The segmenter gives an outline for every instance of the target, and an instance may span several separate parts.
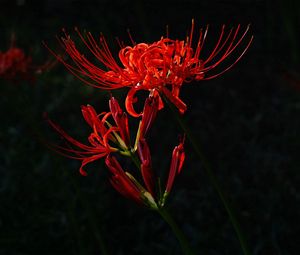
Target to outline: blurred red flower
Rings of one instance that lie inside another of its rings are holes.
[[[48,60],[44,64],[40,65],[36,65],[33,63],[32,56],[26,54],[23,49],[15,46],[15,36],[13,33],[11,36],[11,41],[9,49],[7,51],[3,52],[0,51],[0,78],[14,82],[24,81],[28,81],[33,82],[35,79],[37,74],[41,73],[47,70],[55,65],[56,61],[52,61]]]
[[[15,47],[11,47],[8,51],[4,52],[0,52],[0,78],[2,78],[8,80],[16,81],[21,80],[33,80],[34,75],[34,71],[32,68],[32,59],[30,56],[26,56],[23,50],[19,48]]]

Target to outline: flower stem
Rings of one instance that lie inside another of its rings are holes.
[[[249,250],[245,237],[237,220],[232,207],[229,202],[226,198],[224,193],[218,181],[213,172],[210,164],[204,155],[197,140],[188,127],[184,119],[179,116],[177,109],[175,109],[174,105],[170,103],[167,99],[163,97],[168,105],[172,112],[182,129],[184,131],[194,150],[196,152],[202,163],[205,171],[210,181],[218,194],[219,197],[225,208],[229,218],[234,228],[244,255],[250,255],[251,253]]]
[[[139,158],[137,156],[134,152],[130,151],[130,157],[131,159],[138,169],[142,168],[141,167],[141,164]]]
[[[182,250],[185,255],[194,255],[194,253],[189,245],[187,240],[185,236],[176,223],[168,211],[163,207],[157,210],[158,212],[162,217],[168,224],[169,225],[176,236],[181,246]]]
[[[194,255],[194,251],[193,253],[183,233],[173,219],[168,211],[163,207],[156,207],[156,209],[155,209],[169,225],[176,236],[180,244],[185,255]],[[131,151],[130,152],[130,157],[139,170],[141,167],[140,161],[136,154]]]

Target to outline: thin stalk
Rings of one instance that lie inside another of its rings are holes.
[[[171,228],[173,232],[178,240],[185,255],[194,255],[194,253],[191,249],[185,236],[176,223],[169,212],[163,207],[161,207],[155,210],[156,211],[157,211],[168,224]],[[130,157],[139,170],[141,169],[141,166],[140,161],[136,154],[134,152],[130,152]]]
[[[140,160],[139,159],[135,153],[131,151],[130,152],[130,157],[133,162],[140,171],[141,165]]]
[[[158,208],[158,212],[162,217],[168,224],[171,228],[173,232],[178,240],[181,246],[182,250],[185,255],[192,255],[196,254],[194,253],[189,245],[187,240],[185,236],[176,223],[168,211],[164,207],[159,209]]]
[[[183,131],[184,131],[187,138],[190,142],[194,150],[197,154],[200,160],[209,179],[216,191],[219,197],[225,208],[229,218],[233,226],[239,241],[242,250],[244,255],[251,255],[244,235],[241,229],[239,222],[238,222],[233,209],[226,197],[212,170],[212,168],[210,164],[202,152],[201,148],[197,140],[188,127],[184,119],[179,116],[177,109],[175,109],[174,105],[170,103],[167,99],[163,97],[165,102],[166,102],[170,109],[174,117],[175,117]]]

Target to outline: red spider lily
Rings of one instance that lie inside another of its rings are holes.
[[[192,26],[189,35],[185,40],[175,40],[168,38],[162,38],[158,41],[149,44],[145,43],[136,44],[132,40],[133,46],[123,47],[119,52],[119,59],[120,63],[114,58],[103,35],[100,35],[98,43],[90,33],[86,33],[86,38],[76,29],[80,38],[90,51],[105,68],[99,66],[94,64],[78,50],[74,42],[69,35],[65,34],[61,39],[61,43],[67,53],[75,64],[71,64],[61,56],[50,50],[56,57],[61,62],[75,75],[87,84],[98,88],[110,90],[125,87],[131,87],[126,100],[126,109],[133,116],[137,117],[142,115],[135,111],[133,105],[136,100],[135,95],[138,90],[147,90],[157,96],[162,94],[175,105],[182,114],[187,108],[185,104],[179,97],[180,89],[183,83],[187,82],[211,79],[216,77],[224,73],[240,60],[252,42],[252,35],[243,50],[229,66],[216,73],[212,71],[231,55],[235,51],[245,38],[249,29],[249,25],[244,32],[240,33],[240,25],[232,29],[225,35],[225,26],[223,25],[218,39],[215,46],[206,59],[201,57],[208,31],[208,26],[204,31],[200,30],[199,38],[196,43],[196,49],[192,47],[194,32],[194,21],[192,21]],[[160,101],[160,108],[164,107]]]
[[[92,131],[88,138],[89,145],[83,144],[69,135],[57,124],[47,118],[48,123],[59,133],[66,142],[68,146],[52,145],[55,150],[68,157],[81,160],[80,173],[83,175],[87,175],[84,167],[89,163],[105,157],[105,162],[112,175],[110,181],[114,188],[120,193],[126,197],[133,200],[139,204],[143,204],[153,209],[158,209],[158,206],[163,206],[164,202],[172,187],[175,177],[181,170],[184,159],[183,141],[174,149],[171,163],[169,176],[164,195],[157,198],[155,190],[155,177],[152,168],[152,163],[150,150],[146,141],[145,137],[155,118],[158,110],[158,97],[149,96],[145,102],[142,119],[140,123],[136,141],[136,148],[131,148],[130,141],[128,123],[127,117],[120,107],[117,100],[112,97],[109,102],[110,111],[97,114],[92,106],[82,106],[82,113],[85,120],[92,129]],[[115,157],[110,154],[113,152],[118,152],[122,155],[130,156],[137,164],[140,170],[144,186],[137,181],[129,172],[125,172]],[[109,123],[108,118],[113,118],[115,125]],[[136,150],[138,155],[135,155]]]
[[[89,105],[87,106],[82,106],[82,113],[85,120],[92,129],[92,132],[88,138],[90,145],[86,145],[78,141],[69,135],[58,125],[51,120],[47,119],[50,125],[64,138],[67,143],[67,147],[56,145],[52,146],[55,150],[68,157],[80,160],[82,161],[80,172],[82,175],[86,175],[84,168],[85,165],[100,158],[102,158],[108,155],[112,152],[115,152],[120,150],[126,152],[128,148],[129,135],[126,114],[123,114],[115,98],[111,98],[109,103],[110,107],[110,112],[102,112],[101,114],[97,114],[93,107]],[[107,119],[112,115],[117,126],[112,126]],[[111,147],[110,142],[115,145]],[[78,147],[75,150],[72,146]]]

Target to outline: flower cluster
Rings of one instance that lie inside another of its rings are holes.
[[[61,43],[72,61],[69,61],[49,49],[56,57],[58,61],[62,62],[68,69],[71,72],[87,84],[99,88],[106,90],[110,90],[125,87],[129,87],[130,89],[125,103],[127,112],[136,118],[142,114],[136,112],[133,105],[136,101],[135,95],[138,90],[146,90],[157,96],[163,95],[177,107],[180,113],[184,113],[187,108],[186,104],[180,99],[180,90],[182,85],[193,80],[199,81],[211,79],[216,77],[230,69],[243,55],[250,45],[253,37],[251,37],[244,47],[242,51],[231,64],[222,68],[218,72],[217,68],[224,60],[228,59],[243,41],[248,33],[249,26],[241,33],[240,25],[226,33],[223,25],[219,37],[215,46],[206,58],[201,57],[208,31],[208,26],[204,31],[200,30],[199,38],[196,42],[196,47],[193,49],[194,25],[194,21],[192,21],[191,31],[185,40],[175,40],[168,37],[163,37],[158,41],[151,43],[138,43],[132,42],[132,46],[122,47],[119,53],[119,62],[114,58],[103,35],[100,35],[98,43],[91,33],[87,33],[85,38],[76,27],[76,30],[80,38],[95,58],[104,68],[98,65],[93,64],[89,59],[78,50],[75,43],[68,34],[64,30],[64,35],[61,39]],[[162,100],[160,101],[160,110],[163,106]]]
[[[241,58],[248,48],[252,40],[252,35],[241,52],[232,63],[218,70],[217,67],[233,53],[246,37],[249,27],[240,34],[240,25],[226,34],[224,25],[215,46],[206,58],[201,57],[208,30],[201,31],[195,47],[193,49],[194,25],[193,20],[191,30],[185,40],[176,40],[166,37],[152,43],[136,43],[132,41],[132,46],[123,46],[119,52],[119,62],[114,58],[103,35],[99,37],[99,42],[88,32],[85,37],[76,29],[80,38],[92,54],[103,67],[94,64],[84,55],[80,53],[71,37],[65,31],[61,41],[69,60],[48,48],[56,57],[58,61],[64,64],[70,72],[89,85],[106,90],[111,90],[126,87],[130,88],[125,101],[126,112],[134,118],[139,118],[140,123],[133,144],[131,139],[127,113],[123,111],[115,98],[111,97],[109,104],[110,111],[97,114],[92,106],[82,106],[83,117],[92,130],[88,137],[89,145],[83,144],[69,135],[65,131],[52,121],[48,119],[50,125],[65,139],[67,146],[52,146],[62,154],[82,161],[80,172],[86,175],[84,168],[87,164],[100,158],[105,158],[105,163],[111,174],[111,184],[122,195],[133,200],[139,204],[143,204],[153,209],[158,209],[164,206],[167,197],[171,190],[176,176],[180,173],[185,159],[184,144],[184,139],[180,140],[179,144],[173,149],[168,177],[163,190],[152,168],[151,152],[147,140],[147,134],[151,127],[159,110],[164,106],[163,99],[167,100],[175,105],[180,113],[184,113],[187,107],[180,97],[180,91],[183,84],[194,80],[196,81],[212,79],[227,71]],[[121,156],[130,157],[142,176],[138,178],[123,168],[120,159]],[[145,101],[142,113],[136,112],[133,105],[137,101],[136,93],[141,90],[149,91],[149,95]]]
[[[47,118],[48,123],[59,133],[66,143],[64,146],[58,145],[51,145],[56,151],[68,157],[82,161],[80,171],[81,175],[87,175],[84,167],[89,163],[101,158],[105,158],[105,162],[112,175],[110,180],[113,187],[124,196],[133,200],[139,204],[143,204],[153,209],[156,209],[164,204],[165,200],[171,189],[176,175],[180,172],[184,161],[184,151],[183,147],[184,141],[182,140],[179,145],[175,147],[173,152],[170,166],[169,177],[166,183],[165,193],[161,194],[157,194],[157,190],[161,190],[161,187],[154,187],[157,182],[152,170],[151,155],[149,147],[146,139],[146,135],[152,125],[158,110],[158,99],[152,96],[146,99],[143,113],[136,136],[135,144],[131,145],[128,122],[128,118],[125,112],[123,112],[117,100],[113,97],[109,100],[109,105],[110,111],[97,114],[92,106],[82,106],[82,113],[85,120],[92,130],[88,138],[88,145],[81,142],[75,139],[68,134],[57,124]],[[140,171],[144,184],[141,184],[130,172],[124,171],[117,159],[113,154],[129,157],[135,162]]]

